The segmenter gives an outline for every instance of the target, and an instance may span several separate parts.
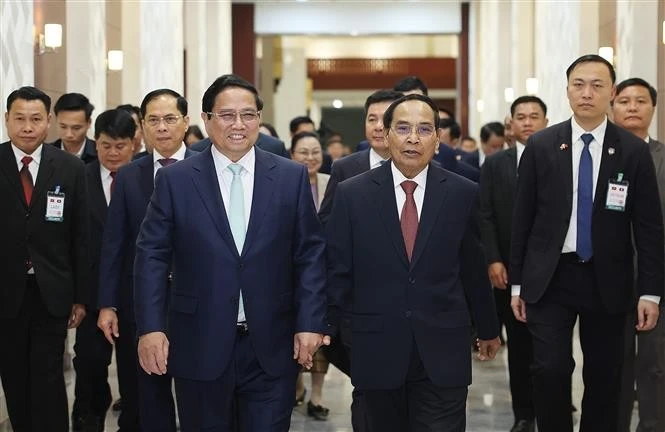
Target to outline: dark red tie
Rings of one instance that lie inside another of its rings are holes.
[[[413,194],[417,186],[416,182],[407,180],[401,183],[402,188],[406,194],[406,198],[402,210],[400,223],[403,236],[409,261],[411,261],[418,228],[418,216],[417,209]]]
[[[21,160],[23,165],[20,171],[20,177],[23,189],[26,202],[28,206],[30,205],[34,186],[32,176],[29,170],[29,165],[33,160],[33,158],[29,156],[24,156]]]
[[[160,166],[165,167],[177,162],[177,160],[172,158],[165,158],[163,159],[159,159],[158,162],[162,165]]]
[[[112,181],[110,187],[110,193],[112,196],[114,189],[115,185],[115,181],[117,172],[113,171],[114,172],[110,172],[110,177],[111,175]]]

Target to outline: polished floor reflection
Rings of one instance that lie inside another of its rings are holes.
[[[474,361],[474,370],[473,383],[469,390],[467,409],[467,432],[508,432],[513,421],[510,405],[510,397],[507,383],[506,350],[502,349],[497,358],[491,362]],[[331,409],[328,421],[319,421],[307,416],[306,404],[296,407],[292,415],[292,432],[351,432],[350,415],[351,385],[349,379],[332,366],[327,374],[324,389],[324,405]],[[582,357],[577,337],[575,343],[575,360],[577,365],[573,379],[573,399],[576,406],[580,407],[583,387],[581,376]],[[73,370],[68,370],[66,374],[70,407],[73,401]],[[106,423],[106,431],[117,431],[117,414],[109,413]],[[115,366],[111,367],[109,380],[115,398],[117,398],[117,384]],[[0,425],[0,432],[8,432],[12,430],[8,421]],[[309,378],[305,377],[305,384],[309,388]],[[637,421],[633,415],[633,431]],[[575,415],[575,421],[579,421],[579,415]]]

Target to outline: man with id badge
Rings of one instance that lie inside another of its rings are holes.
[[[35,87],[22,87],[8,95],[5,120],[10,141],[0,144],[0,196],[4,197],[0,216],[0,272],[3,278],[0,288],[0,339],[3,349],[0,353],[0,374],[7,401],[10,422],[15,431],[44,431],[65,432],[69,430],[67,398],[62,365],[67,328],[77,328],[86,314],[88,271],[88,241],[87,202],[84,163],[76,157],[44,143],[51,117],[49,96]]]
[[[517,319],[526,323],[533,339],[532,371],[537,425],[539,432],[573,432],[569,381],[575,366],[572,354],[573,329],[578,318],[580,341],[584,356],[583,374],[585,389],[581,408],[580,431],[617,432],[625,321],[628,315],[637,311],[637,331],[649,331],[656,325],[665,279],[663,222],[655,170],[648,146],[643,140],[609,122],[606,114],[615,92],[615,72],[613,66],[599,55],[586,55],[575,60],[567,70],[567,94],[573,114],[571,119],[531,135],[520,162],[511,240],[510,281],[512,288],[511,306]],[[637,280],[638,304],[633,308],[634,280]],[[633,263],[635,250],[638,258],[636,268]]]

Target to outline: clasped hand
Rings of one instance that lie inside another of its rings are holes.
[[[317,333],[305,332],[301,332],[294,335],[294,354],[293,358],[297,360],[299,364],[309,370],[313,365],[313,356],[321,345],[330,345],[330,336]]]

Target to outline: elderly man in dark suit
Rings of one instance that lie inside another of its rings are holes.
[[[86,314],[89,266],[88,255],[88,207],[84,164],[77,158],[52,146],[44,144],[51,118],[49,113],[51,100],[45,93],[35,87],[23,87],[8,94],[5,120],[10,141],[0,144],[0,187],[3,203],[0,213],[0,275],[0,340],[3,347],[0,351],[0,376],[13,429],[17,431],[44,431],[65,432],[69,430],[67,399],[62,364],[67,329],[77,327]]]
[[[532,356],[531,336],[525,324],[516,320],[510,307],[509,278],[508,272],[514,193],[517,181],[517,168],[528,139],[531,135],[547,126],[547,108],[543,101],[535,96],[523,96],[516,99],[511,106],[512,125],[516,138],[516,146],[487,157],[481,169],[480,194],[480,213],[481,235],[488,265],[488,274],[493,287],[500,326],[505,324],[507,336],[509,376],[512,404],[515,423],[510,432],[533,432],[535,427],[535,412],[533,404],[532,385],[530,367]]]
[[[437,131],[439,120],[436,106],[427,96],[412,94],[393,102],[383,115],[384,135],[390,152],[391,162],[338,184],[332,212],[326,226],[328,240],[330,317],[351,349],[351,376],[353,384],[362,391],[370,432],[464,431],[467,388],[471,380],[471,354],[468,346],[472,317],[478,330],[480,359],[492,359],[500,346],[496,315],[477,227],[478,187],[472,182],[431,163],[438,140]]]
[[[661,318],[653,330],[635,334],[636,317],[630,314],[626,323],[625,360],[621,396],[621,405],[619,427],[619,432],[629,432],[635,397],[634,389],[636,384],[639,415],[638,432],[665,432],[665,319]],[[617,85],[616,95],[612,103],[612,117],[616,124],[626,129],[647,142],[656,170],[661,208],[665,216],[665,146],[660,142],[650,137],[648,130],[652,120],[657,102],[657,90],[642,78],[632,78],[623,81]],[[637,338],[637,354],[635,347]],[[663,310],[661,302],[661,315]]]
[[[633,236],[638,255],[637,276],[637,331],[649,331],[656,326],[664,284],[664,239],[662,214],[659,202],[658,188],[654,166],[647,144],[641,139],[609,122],[606,114],[615,91],[615,73],[611,64],[598,55],[585,55],[574,61],[566,72],[568,80],[567,94],[574,115],[571,119],[543,130],[530,137],[520,162],[511,241],[510,281],[513,285],[511,305],[517,319],[526,322],[533,338],[534,361],[532,367],[537,425],[540,432],[569,432],[573,430],[569,381],[574,368],[571,343],[574,324],[579,316],[580,341],[584,354],[584,393],[580,426],[581,431],[617,432],[621,375],[626,315],[633,311]]]

